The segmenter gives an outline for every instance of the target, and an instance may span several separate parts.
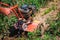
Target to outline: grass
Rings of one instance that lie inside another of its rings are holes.
[[[56,37],[56,36],[60,36],[59,33],[60,33],[59,28],[60,30],[60,20],[59,22],[60,18],[59,20],[60,16],[59,17],[60,13],[59,11],[57,15],[58,19],[56,20],[54,20],[48,19],[48,24],[50,24],[50,28],[48,29],[46,33],[50,35],[52,35]]]
[[[45,11],[42,15],[42,16],[49,13],[53,10],[56,10],[58,8],[54,5],[50,8],[49,8],[46,10]]]
[[[41,6],[45,6],[48,0],[28,0],[30,1],[26,0],[2,0],[2,2],[10,4],[11,6],[17,4],[19,5],[19,7],[24,4],[29,4],[27,5],[31,4],[36,5],[37,9],[41,7]]]

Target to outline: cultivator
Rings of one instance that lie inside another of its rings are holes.
[[[4,13],[3,14],[8,16],[12,13],[10,12],[13,12],[15,16],[19,19],[20,18],[25,19],[25,17],[22,12],[28,13],[29,17],[33,17],[31,16],[33,12],[35,9],[35,7],[33,7],[30,5],[28,10],[26,11],[20,9],[22,8],[18,8],[18,5],[10,6],[7,4],[0,2],[0,5],[3,5],[7,7],[4,7],[0,6],[0,12],[0,13]],[[37,29],[38,26],[40,22],[36,20],[33,20],[32,23],[27,26],[28,27],[24,29],[25,31],[32,32]],[[23,7],[24,9],[24,6]]]

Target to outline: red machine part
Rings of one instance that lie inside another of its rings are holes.
[[[1,12],[8,16],[9,15],[11,11],[15,13],[16,17],[19,18],[18,15],[18,14],[15,10],[14,8],[17,8],[17,5],[14,6],[9,8],[0,7],[0,12]]]
[[[23,18],[23,16],[19,9],[18,9],[19,14],[17,12],[16,12],[15,8],[19,8],[18,7],[18,5],[14,5],[16,6],[13,6],[9,8],[0,7],[0,12],[4,13],[5,15],[9,16],[9,15],[11,11],[14,12],[14,13],[19,20],[20,17],[21,16]],[[9,5],[4,3],[0,2],[0,4],[2,4],[9,7]],[[19,15],[20,14],[20,15],[19,17]]]
[[[34,20],[31,25],[30,23],[25,30],[25,31],[32,32],[33,32],[39,27],[40,21]]]

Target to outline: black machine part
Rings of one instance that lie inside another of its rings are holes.
[[[20,7],[21,12],[25,13],[29,13],[31,9],[34,13],[36,10],[36,6],[34,5],[29,5],[25,4]]]

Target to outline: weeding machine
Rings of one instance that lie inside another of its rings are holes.
[[[38,26],[40,22],[36,20],[33,20],[32,16],[34,13],[36,9],[35,5],[27,5],[25,4],[20,7],[19,8],[17,4],[13,6],[11,6],[7,4],[0,2],[0,14],[1,12],[4,16],[5,15],[9,17],[9,15],[13,14],[17,17],[18,21],[18,22],[13,25],[13,27],[14,29],[14,34],[15,32],[19,34],[20,34],[22,33],[21,32],[25,31],[26,32],[32,32],[37,29]],[[9,31],[10,31],[12,35],[13,32],[11,32],[12,31],[13,31],[13,30],[13,29],[9,29]],[[18,33],[18,29],[19,31],[20,33],[19,33]],[[2,6],[3,5],[5,6]],[[11,13],[12,12],[14,13]]]

